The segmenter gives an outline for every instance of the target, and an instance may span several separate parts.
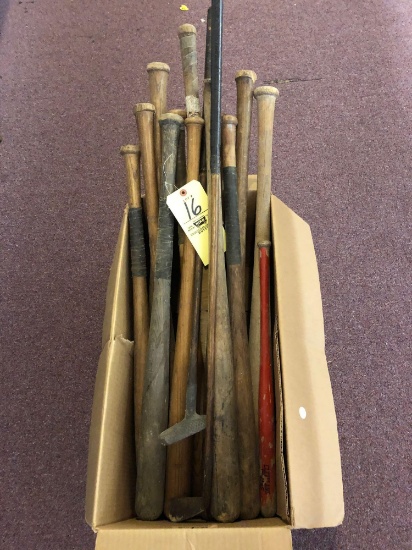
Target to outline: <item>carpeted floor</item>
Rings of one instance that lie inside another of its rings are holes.
[[[89,421],[96,368],[99,353],[106,284],[126,192],[119,146],[135,139],[134,103],[148,100],[146,63],[163,60],[171,65],[169,106],[181,107],[184,101],[177,33],[178,24],[191,21],[199,30],[199,58],[203,59],[207,0],[187,0],[188,12],[179,11],[180,1],[158,1],[1,0],[1,30],[1,214],[1,319],[0,546],[6,550],[93,549],[94,536],[83,520]],[[318,258],[324,306],[327,352],[339,426],[346,505],[345,523],[336,529],[293,533],[295,550],[357,549],[396,550],[411,548],[410,472],[407,465],[410,448],[411,282],[411,110],[412,6],[410,0],[305,0],[252,2],[225,0],[223,108],[227,113],[235,113],[235,71],[244,68],[256,70],[259,84],[276,82],[280,92],[276,115],[273,191],[311,224]],[[256,171],[256,143],[252,148],[252,171]]]

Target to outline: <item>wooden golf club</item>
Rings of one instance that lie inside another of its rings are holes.
[[[141,417],[142,399],[148,340],[149,324],[149,314],[147,281],[146,258],[143,224],[143,216],[140,180],[140,149],[134,145],[126,145],[120,149],[125,162],[127,184],[129,200],[129,208],[128,217],[131,265],[133,288],[134,349],[134,399],[135,421],[135,441],[137,444]]]
[[[159,440],[160,433],[166,429],[168,420],[169,383],[170,302],[173,249],[174,218],[166,203],[167,196],[174,191],[178,138],[183,119],[176,114],[165,114],[160,117],[159,122],[162,133],[162,191],[159,203],[159,224],[153,298],[142,404],[142,412],[137,452],[136,514],[139,519],[150,520],[157,519],[163,511],[166,455],[166,450]]]
[[[204,379],[203,360],[199,346],[200,309],[202,297],[201,292],[203,269],[203,263],[197,254],[195,262],[193,317],[193,331],[190,355],[190,362],[186,394],[186,407],[185,418],[180,423],[176,424],[161,434],[160,438],[168,444],[172,444],[180,439],[194,435],[193,448],[192,491],[193,495],[202,495],[203,485],[202,481],[203,475],[203,441],[202,434],[206,424],[206,415],[197,413],[196,409],[203,411],[205,407],[202,383],[206,383]],[[168,518],[175,522],[184,521],[201,514],[205,509],[203,496],[188,496],[169,499],[168,504]],[[206,182],[206,169],[204,165],[199,174],[199,180],[205,188]],[[197,381],[200,380],[200,388]]]
[[[161,161],[162,157],[161,140],[161,132],[158,122],[161,115],[167,112],[167,87],[170,68],[166,63],[158,62],[152,62],[147,65],[147,69],[149,80],[150,102],[155,106],[154,123],[154,136],[157,180],[159,192],[162,180],[162,168]]]
[[[187,386],[191,362],[191,350],[193,343],[194,320],[193,315],[193,304],[196,297],[196,290],[194,286],[194,277],[197,254],[189,239],[185,236],[179,303],[179,312],[176,336],[176,343],[174,360],[172,372],[169,414],[169,428],[180,422],[185,418]],[[193,439],[188,437],[175,443],[167,449],[166,491],[165,500],[165,512],[168,516],[168,503],[171,499],[189,496],[191,483],[192,453]],[[200,154],[203,119],[197,116],[186,118],[188,155],[187,176],[190,181],[199,177]],[[192,368],[196,371],[197,359],[197,347],[194,356],[195,364]],[[196,428],[191,435],[192,435],[197,432]]]
[[[169,428],[183,420],[185,416],[187,383],[190,363],[190,353],[193,336],[193,313],[195,261],[197,253],[186,235],[184,240],[179,303],[179,311],[176,338],[175,354],[172,372],[169,414]],[[202,129],[204,121],[199,115],[199,109],[196,42],[196,29],[191,25],[181,25],[178,32],[180,43],[186,102],[186,109],[188,116],[185,121],[187,133],[187,181],[197,180],[199,175],[200,154]],[[165,495],[165,514],[169,516],[168,503],[173,499],[189,496],[191,487],[192,448],[193,438],[185,438],[171,446],[167,450],[166,484]]]
[[[257,183],[256,215],[255,226],[255,247],[252,292],[249,338],[249,347],[256,425],[258,422],[258,399],[260,356],[260,286],[258,242],[270,240],[270,199],[272,179],[272,151],[275,104],[279,93],[275,87],[263,86],[255,89],[254,94],[257,100],[258,120],[258,160]]]
[[[185,127],[182,126],[179,137],[177,161],[176,174],[176,185],[178,189],[187,183],[186,152],[186,136]],[[178,223],[178,241],[180,261],[180,265],[181,271],[183,266],[183,255],[184,239],[185,235],[182,227]],[[169,111],[169,112],[177,114],[185,120],[187,117],[186,110],[180,109],[174,109]]]
[[[274,517],[276,510],[276,474],[275,421],[274,382],[271,356],[272,354],[270,320],[270,256],[269,252],[271,244],[269,241],[258,242],[260,277],[260,306],[261,310],[260,321],[260,367],[259,390],[259,444],[260,466],[260,492],[261,512],[264,517]]]
[[[190,363],[188,375],[186,394],[186,407],[184,419],[173,425],[159,435],[162,444],[171,445],[189,437],[204,429],[206,424],[206,419],[205,415],[200,415],[196,413],[197,390],[197,366],[198,344],[199,326],[200,304],[200,289],[202,274],[202,263],[200,259],[200,262],[196,262],[195,279],[195,289],[193,307],[193,330],[192,343],[190,353]]]
[[[224,210],[227,247],[226,254],[229,300],[232,334],[236,390],[237,416],[239,444],[239,461],[240,475],[239,479],[241,498],[240,518],[245,519],[252,519],[258,516],[260,507],[259,492],[259,465],[257,441],[257,432],[255,423],[251,377],[248,347],[247,323],[245,309],[244,280],[241,259],[240,233],[238,207],[236,160],[236,130],[237,120],[235,116],[223,115],[222,120],[222,152],[224,195]]]
[[[197,396],[197,365],[199,326],[200,316],[201,286],[203,265],[199,257],[197,257],[195,268],[194,300],[193,305],[193,320],[192,343],[190,353],[190,363],[188,375],[186,394],[186,409],[184,419],[163,432],[160,436],[161,441],[166,444],[171,446],[168,451],[172,450],[178,443],[192,436],[205,428],[206,422],[206,416],[198,414],[196,410]],[[167,515],[173,521],[183,521],[191,518],[199,514],[204,511],[204,502],[202,496],[196,497],[190,497],[188,493],[184,498],[178,497],[173,497],[166,503]],[[179,469],[173,469],[169,472],[169,477],[178,474]],[[187,492],[190,493],[190,485]],[[175,468],[176,464],[171,464]]]

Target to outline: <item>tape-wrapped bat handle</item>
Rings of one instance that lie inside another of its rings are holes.
[[[200,114],[199,91],[199,86],[197,70],[197,64],[196,29],[193,25],[185,24],[179,27],[178,35],[179,35],[181,55],[184,81],[187,115],[188,117]]]
[[[142,413],[137,451],[136,510],[137,518],[147,520],[157,519],[163,511],[166,454],[166,449],[159,440],[160,433],[166,429],[168,421],[169,379],[170,309],[171,278],[173,254],[173,241],[174,223],[173,216],[166,203],[167,195],[174,191],[178,138],[183,119],[175,114],[165,114],[160,117],[159,122],[162,133],[162,183],[160,200],[156,263],[154,278],[153,300],[149,334],[148,350],[143,390]]]

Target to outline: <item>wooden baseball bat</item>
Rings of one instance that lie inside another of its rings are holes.
[[[183,119],[176,114],[165,114],[160,117],[159,122],[162,133],[162,189],[159,205],[159,223],[152,309],[150,323],[148,349],[145,373],[140,428],[137,452],[136,511],[138,519],[151,520],[157,519],[163,511],[165,478],[166,450],[159,440],[159,435],[167,428],[169,396],[169,378],[170,308],[171,279],[173,251],[174,218],[166,203],[167,196],[174,191],[178,137]]]
[[[142,168],[146,200],[146,209],[149,239],[150,258],[149,293],[149,302],[152,304],[154,274],[155,270],[159,209],[159,198],[157,182],[155,153],[154,142],[154,121],[155,109],[153,105],[149,103],[139,103],[134,106],[134,114],[136,119],[138,135],[141,153]]]
[[[187,117],[196,116],[200,115],[199,91],[199,87],[197,69],[197,59],[196,36],[197,32],[195,26],[188,24],[184,24],[179,27],[178,36],[179,34],[180,47],[183,71],[185,92],[185,98]]]
[[[162,174],[161,157],[162,159],[161,133],[158,121],[161,115],[167,112],[167,87],[170,68],[166,63],[158,62],[152,62],[147,65],[147,69],[149,81],[150,102],[155,106],[154,123],[155,153],[156,163],[157,182],[160,196],[160,188],[162,180]]]
[[[237,416],[239,440],[239,459],[240,475],[239,479],[241,498],[240,518],[245,519],[252,519],[258,516],[260,508],[259,491],[259,465],[257,441],[257,432],[255,423],[251,376],[248,348],[247,322],[245,309],[244,280],[241,259],[241,244],[237,188],[236,157],[236,132],[237,120],[235,116],[225,115],[222,118],[222,152],[224,195],[224,206],[226,237],[227,246],[226,255],[228,282],[229,303],[231,322],[236,391]]]
[[[172,372],[169,414],[169,427],[184,419],[186,407],[186,393],[194,324],[193,313],[194,291],[194,277],[197,254],[189,239],[185,236],[179,303],[179,312],[176,336],[175,354]],[[166,488],[165,499],[165,514],[168,515],[169,511],[168,505],[171,499],[189,496],[191,487],[191,476],[193,437],[189,437],[171,445],[167,450]],[[199,168],[203,118],[193,116],[186,119],[188,156],[187,175],[189,181],[199,178]]]
[[[276,459],[275,436],[275,406],[273,373],[271,357],[272,351],[271,340],[270,317],[270,277],[269,250],[271,245],[269,241],[258,242],[260,275],[260,307],[261,311],[260,322],[260,369],[259,392],[259,443],[260,465],[260,492],[261,512],[264,517],[274,517],[276,510]]]
[[[237,116],[238,122],[236,138],[236,157],[237,179],[239,214],[240,235],[241,257],[242,272],[245,279],[245,292],[248,287],[246,278],[245,263],[246,224],[247,216],[247,205],[249,162],[249,149],[252,115],[253,93],[254,84],[256,80],[256,75],[253,71],[247,70],[241,70],[236,73],[237,101]]]
[[[140,149],[132,144],[121,147],[121,153],[125,160],[126,176],[129,200],[129,210],[128,215],[131,258],[131,266],[133,286],[134,345],[134,399],[135,421],[135,441],[137,444],[141,415],[143,387],[147,350],[149,326],[149,314],[145,247],[143,225],[143,216],[140,179]]]
[[[254,95],[257,100],[258,120],[258,160],[257,183],[256,215],[255,224],[255,246],[252,291],[249,338],[249,350],[251,367],[254,402],[256,424],[258,424],[258,400],[260,357],[260,286],[258,242],[270,240],[270,200],[272,177],[272,151],[275,104],[279,93],[275,87],[263,86],[255,89]]]
[[[207,391],[214,391],[213,411],[207,410],[208,415],[213,414],[212,453],[212,482],[210,495],[208,479],[205,479],[205,501],[206,509],[210,502],[210,513],[217,521],[226,522],[234,521],[240,515],[240,499],[235,388],[232,347],[223,242],[221,192],[221,164],[220,160],[221,130],[222,30],[223,7],[222,0],[212,0],[211,43],[211,143],[210,147],[211,157],[211,184],[209,192],[210,259],[209,266],[209,319],[208,342],[208,370],[213,371],[214,384]],[[204,462],[208,462],[207,455]]]

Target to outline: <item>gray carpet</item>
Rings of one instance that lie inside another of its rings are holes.
[[[0,547],[6,549],[93,549],[94,536],[83,520],[89,420],[99,351],[106,285],[126,192],[119,146],[136,139],[132,105],[148,99],[145,64],[156,59],[171,64],[169,107],[184,106],[177,26],[187,21],[198,26],[200,59],[204,50],[206,0],[187,0],[189,12],[179,11],[180,1],[157,1],[1,0],[1,28],[1,202],[1,318]],[[281,94],[277,104],[273,189],[279,197],[310,223],[317,251],[323,296],[328,360],[338,418],[347,516],[340,528],[293,533],[294,549],[411,549],[410,476],[408,458],[410,446],[411,280],[411,110],[412,6],[410,0],[337,0],[254,2],[227,0],[225,6],[223,107],[228,114],[235,111],[234,73],[239,69],[255,69],[259,84],[276,82]],[[252,171],[256,171],[256,143],[252,148]]]

